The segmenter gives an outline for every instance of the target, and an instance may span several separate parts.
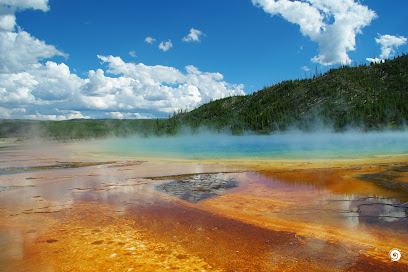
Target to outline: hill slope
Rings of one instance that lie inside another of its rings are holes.
[[[144,135],[153,135],[174,134],[183,127],[190,127],[196,129],[203,127],[216,131],[224,131],[236,134],[251,131],[258,133],[272,133],[278,131],[284,131],[290,128],[297,128],[308,131],[325,127],[339,131],[349,128],[356,128],[360,130],[377,130],[387,128],[401,128],[408,122],[408,55],[404,55],[393,60],[389,60],[384,63],[334,69],[321,76],[310,79],[285,81],[266,88],[250,95],[225,98],[208,103],[190,112],[176,114],[169,119],[143,120],[80,120],[58,121],[10,120],[0,120],[0,137],[17,137],[30,138],[35,137],[67,140],[105,137],[112,136],[123,136],[135,134]]]
[[[393,60],[388,60],[384,63],[332,69],[323,75],[312,79],[295,80],[285,81],[266,88],[250,95],[238,97],[231,97],[208,103],[188,113],[180,113],[169,120],[168,127],[187,125],[196,128],[200,126],[206,126],[218,130],[229,130],[233,133],[238,133],[249,130],[259,133],[269,133],[277,130],[281,131],[294,127],[304,130],[311,130],[320,126],[331,127],[338,131],[348,128],[358,128],[364,130],[368,130],[388,128],[401,128],[408,119],[408,55],[404,55]]]

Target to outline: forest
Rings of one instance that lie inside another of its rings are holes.
[[[198,108],[188,112],[179,111],[174,113],[166,119],[121,120],[109,119],[102,119],[90,120],[86,119],[62,121],[17,120],[4,119],[0,121],[0,137],[29,138],[33,137],[68,140],[117,136],[126,136],[136,134],[144,136],[155,135],[173,135],[185,129],[195,132],[204,129],[212,131],[216,133],[221,132],[230,133],[236,135],[249,132],[259,134],[267,134],[286,131],[290,129],[298,129],[304,131],[312,131],[324,128],[339,132],[349,129],[364,131],[405,128],[408,118],[408,55],[402,55],[391,60],[352,67],[346,66],[331,69],[322,75],[316,74],[310,78],[283,81],[248,95],[223,98],[203,105]]]
[[[408,119],[408,56],[404,55],[397,58],[380,63],[353,67],[345,66],[335,69],[331,69],[323,75],[316,75],[308,79],[285,81],[263,89],[250,95],[245,96],[224,98],[204,105],[190,112],[177,114],[171,118],[174,126],[187,125],[194,128],[204,126],[218,130],[226,130],[236,135],[248,131],[264,134],[296,128],[305,131],[317,130],[323,127],[339,131],[350,129],[355,129],[363,131],[403,128]]]

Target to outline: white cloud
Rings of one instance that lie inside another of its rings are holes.
[[[15,14],[16,10],[31,9],[37,9],[45,11],[49,9],[48,4],[48,0],[0,0],[0,73],[12,73],[20,71],[31,65],[38,63],[38,61],[56,56],[68,56],[51,45],[48,45],[44,42],[33,37],[28,33],[17,27],[16,22]]]
[[[200,37],[204,35],[202,32],[202,31],[192,28],[191,27],[190,32],[187,36],[182,39],[182,41],[187,42],[200,42]]]
[[[126,63],[120,57],[108,56],[98,56],[107,66],[107,70],[99,69],[89,71],[86,79],[79,78],[65,63],[57,63],[48,59],[57,56],[65,56],[62,52],[16,27],[14,13],[16,9],[34,8],[46,11],[48,7],[48,1],[44,0],[10,1],[0,0],[0,52],[8,52],[0,55],[0,118],[23,118],[61,120],[76,118],[96,118],[101,117],[124,118],[134,118],[163,117],[179,109],[187,108],[192,109],[212,99],[222,98],[231,95],[243,95],[243,85],[228,84],[220,73],[214,73],[202,72],[194,66],[187,66],[185,72],[172,67],[159,65],[149,66],[142,63]],[[161,44],[163,51],[167,50],[172,46],[171,41]]]
[[[171,40],[166,41],[168,42],[161,42],[159,45],[159,49],[160,49],[165,52],[169,50],[169,49],[173,47],[173,45],[171,41]]]
[[[123,61],[120,57],[106,56],[101,56],[97,56],[104,62],[109,64],[107,72],[117,75],[123,74],[127,77],[132,78],[137,78],[141,84],[146,85],[154,84],[154,82],[157,82],[169,84],[175,84],[179,83],[184,80],[183,75],[178,69],[171,67],[159,65],[153,66],[148,66],[141,63],[137,64],[133,63],[127,63]]]
[[[144,116],[138,113],[131,113],[113,112],[107,112],[106,111],[105,116],[109,118],[120,119],[151,119],[151,118]]]
[[[306,72],[310,71],[310,68],[306,67],[308,66],[304,66],[300,68],[302,69],[301,70],[305,71]]]
[[[39,83],[31,73],[24,72],[12,74],[0,74],[0,78],[1,86],[0,88],[1,104],[5,104],[5,106],[14,104],[29,103],[35,101],[35,97],[31,92]]]
[[[399,37],[390,35],[380,35],[379,33],[379,38],[376,38],[376,42],[381,45],[381,53],[380,58],[385,59],[389,58],[391,54],[392,55],[396,53],[395,52],[394,48],[397,48],[407,43],[407,38],[406,38],[402,36]]]
[[[145,40],[145,42],[151,44],[155,42],[157,40],[151,37],[146,37]]]
[[[72,73],[67,65],[49,61],[44,64],[37,63],[17,73],[6,73],[0,74],[0,118],[27,118],[61,120],[72,118],[101,117],[129,118],[162,117],[179,109],[187,108],[191,109],[211,100],[232,95],[243,95],[243,85],[236,85],[225,82],[221,74],[204,72],[193,66],[187,66],[185,72],[172,67],[158,65],[150,66],[139,63],[126,63],[120,57],[107,56],[98,57],[109,66],[106,71],[100,69],[89,71],[87,79],[82,79]],[[116,76],[109,76],[105,74],[112,74]]]
[[[41,60],[53,57],[57,55],[62,56],[67,56],[65,54],[55,48],[54,46],[45,44],[46,43],[33,37],[28,33],[19,29],[18,32],[0,31],[0,52],[5,52],[0,54],[0,73],[11,72],[16,72],[30,65],[36,64],[40,60]]]
[[[347,52],[355,50],[356,40],[356,35],[361,33],[362,28],[370,24],[377,16],[375,12],[353,0],[298,0],[294,1],[286,0],[252,0],[253,4],[262,9],[273,16],[280,15],[288,21],[295,24],[299,25],[301,33],[319,44],[319,55],[312,58],[312,61],[320,63],[324,65],[329,65],[341,63],[345,64],[351,62]]]
[[[370,62],[371,64],[371,62],[374,63],[380,63],[384,61],[383,59],[377,58],[366,58],[366,60]]]
[[[97,104],[88,105],[88,107],[99,107],[102,109],[114,111],[114,109],[119,109],[123,111],[150,111],[155,112],[170,113],[181,108],[193,108],[212,99],[222,98],[231,95],[243,95],[243,85],[234,85],[223,81],[223,76],[218,73],[208,73],[202,72],[194,66],[187,66],[185,74],[176,68],[161,65],[149,66],[142,63],[126,63],[120,57],[108,56],[97,56],[104,62],[108,64],[108,68],[107,72],[120,77],[106,77],[101,69],[96,72],[90,71],[89,80],[85,86],[84,91],[87,95],[95,97],[99,95],[99,99],[90,100]],[[94,76],[98,74],[97,78]]]
[[[395,49],[393,48],[398,48],[403,45],[407,43],[408,39],[400,35],[399,37],[390,35],[382,35],[378,34],[379,37],[375,39],[377,44],[380,44],[381,48],[381,53],[379,57],[380,58],[367,58],[367,61],[375,63],[380,63],[387,59],[391,56],[395,54]]]
[[[129,52],[129,55],[132,57],[136,58],[137,57],[136,52],[132,50],[132,51]]]
[[[38,9],[44,11],[49,11],[48,0],[0,0],[0,31],[13,31],[16,25],[15,10],[34,9]]]
[[[82,113],[77,111],[61,111],[57,113],[59,114],[43,114],[36,112],[33,114],[24,116],[24,118],[28,119],[43,120],[55,120],[59,121],[73,119],[89,119],[92,117],[82,115]]]
[[[69,68],[65,63],[58,64],[48,60],[44,65],[40,64],[36,64],[26,71],[32,76],[33,76],[37,83],[34,88],[31,89],[31,92],[38,101],[42,101],[46,103],[53,103],[67,100],[75,97],[78,93],[79,88],[83,85],[85,81],[76,75],[71,73]]]
[[[49,11],[48,0],[0,0],[0,5],[5,8],[18,9],[38,9],[44,11]]]
[[[14,14],[2,14],[4,15],[0,15],[0,31],[13,31],[15,28],[16,23],[16,19]]]

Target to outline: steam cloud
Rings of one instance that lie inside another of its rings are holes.
[[[134,136],[127,138],[114,138],[94,142],[96,151],[114,153],[128,157],[158,157],[162,158],[203,159],[252,159],[256,158],[263,159],[336,159],[354,158],[362,156],[404,154],[408,151],[407,131],[389,131],[364,133],[356,131],[349,131],[342,133],[336,133],[328,131],[322,131],[311,133],[293,131],[281,134],[265,135],[248,135],[235,136],[221,133],[215,134],[205,130],[197,134],[192,134],[185,131],[176,136],[168,137],[142,137]]]

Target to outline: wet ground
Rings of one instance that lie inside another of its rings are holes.
[[[358,163],[354,166],[314,168],[313,162],[307,169],[297,169],[298,162],[288,163],[283,167],[269,166],[268,170],[258,171],[252,166],[196,162],[184,162],[134,159],[130,160],[116,160],[91,158],[78,160],[81,145],[54,144],[46,146],[16,146],[0,149],[0,271],[7,271],[267,271],[408,271],[408,193],[405,189],[408,182],[408,163],[400,160],[379,165]],[[392,262],[387,254],[394,248],[399,249],[402,255],[400,261]]]
[[[179,176],[157,177],[152,179],[157,180],[170,180],[165,182],[158,184],[153,187],[154,189],[165,193],[180,199],[195,203],[205,199],[217,196],[228,190],[238,186],[238,182],[233,178],[220,172],[216,174],[209,174],[187,175]]]

